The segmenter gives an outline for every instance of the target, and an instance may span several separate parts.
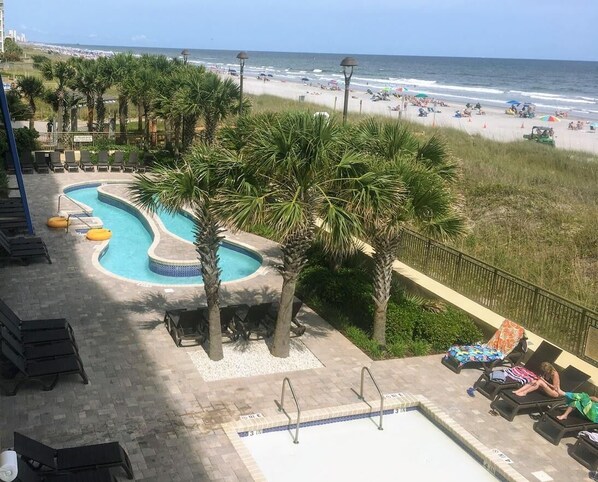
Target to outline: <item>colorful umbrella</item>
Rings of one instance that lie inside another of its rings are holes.
[[[555,122],[560,122],[560,119],[557,117],[553,115],[545,115],[538,118],[540,121]]]
[[[521,103],[517,100],[510,100],[506,102],[507,104],[518,105]]]
[[[414,96],[417,98],[427,98],[428,96],[427,94],[423,93],[418,93],[418,94]]]

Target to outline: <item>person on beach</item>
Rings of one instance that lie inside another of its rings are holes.
[[[565,420],[571,413],[575,409],[576,409],[592,422],[598,423],[598,397],[589,395],[585,392],[579,393],[565,392],[559,389],[559,394],[566,397],[567,408],[563,414],[555,417],[560,420]]]
[[[521,387],[513,392],[516,395],[522,397],[527,395],[527,394],[540,389],[548,395],[555,398],[559,396],[561,391],[560,386],[560,377],[553,365],[547,362],[543,362],[540,366],[541,372],[541,377]]]

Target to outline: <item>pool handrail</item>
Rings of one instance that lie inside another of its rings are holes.
[[[295,435],[292,443],[299,444],[298,437],[300,423],[301,411],[299,406],[298,401],[291,383],[290,379],[286,376],[283,380],[282,385],[281,399],[280,403],[277,401],[275,401],[278,407],[278,411],[280,412],[284,411],[285,382],[286,382],[290,390],[297,409],[297,418]]]
[[[58,201],[57,212],[60,212],[61,201],[63,197],[67,199],[82,209],[82,210],[88,217],[93,213],[90,211],[88,211],[88,208],[72,198],[65,194],[59,194]],[[92,229],[92,226],[78,216],[74,216],[86,225],[88,229]],[[67,223],[66,230],[68,233],[68,226],[69,228],[71,214],[68,214],[67,219]]]
[[[361,375],[360,392],[358,396],[361,400],[365,401],[363,396],[364,380],[365,371],[368,373],[374,385],[380,396],[380,419],[378,427],[378,430],[383,430],[383,423],[384,401],[384,397],[382,393],[369,368],[364,366],[361,371]]]

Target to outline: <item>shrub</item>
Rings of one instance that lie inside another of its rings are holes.
[[[431,353],[431,344],[424,340],[416,340],[411,343],[411,350],[414,356],[423,356],[427,355]]]
[[[427,340],[431,345],[433,350],[440,352],[447,350],[452,344],[469,344],[482,338],[482,334],[480,330],[468,316],[452,308],[448,308],[445,313],[439,314],[424,312],[414,328],[414,340]]]
[[[409,345],[406,341],[398,340],[393,343],[389,345],[387,345],[387,349],[390,355],[394,356],[392,357],[402,358],[406,356],[408,352]]]
[[[382,352],[380,348],[376,342],[370,338],[366,332],[359,328],[355,326],[349,326],[346,330],[345,334],[355,345],[374,358],[382,358]]]

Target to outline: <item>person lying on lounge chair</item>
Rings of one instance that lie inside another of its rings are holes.
[[[536,390],[540,389],[549,396],[554,397],[559,397],[560,390],[560,378],[557,371],[552,364],[545,362],[540,364],[541,373],[541,377],[530,383],[526,384],[513,392],[517,396],[522,397]]]
[[[598,423],[598,397],[594,396],[591,396],[584,392],[580,393],[565,392],[560,389],[559,394],[566,397],[567,408],[563,414],[555,417],[560,420],[565,420],[576,407],[586,418],[595,423]]]

